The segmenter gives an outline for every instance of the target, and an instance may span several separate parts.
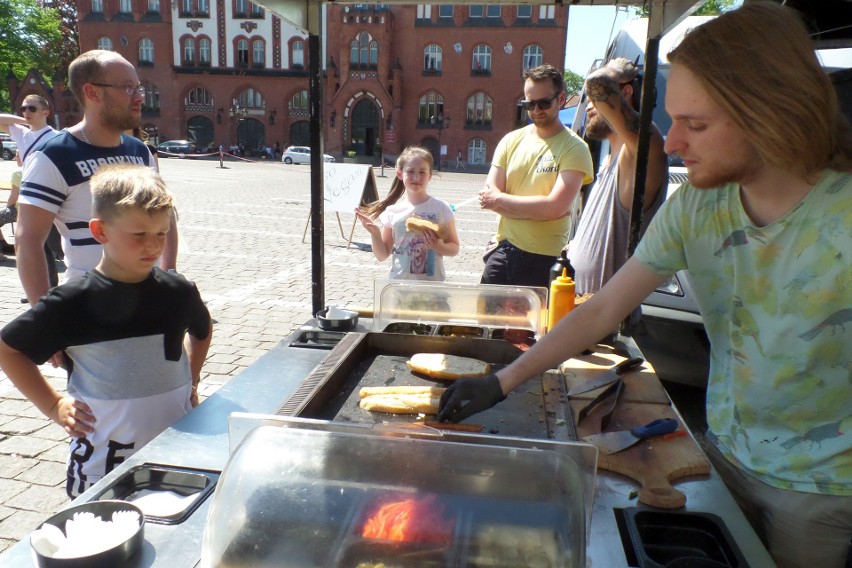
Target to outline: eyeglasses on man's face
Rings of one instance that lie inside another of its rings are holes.
[[[553,97],[529,100],[521,100],[520,103],[524,110],[529,111],[533,111],[537,107],[541,110],[548,110],[552,105],[554,100],[558,98],[558,95]]]
[[[131,97],[135,95],[144,96],[145,92],[145,86],[140,83],[135,85],[118,85],[102,83],[89,83],[95,86],[113,88],[118,89],[124,91],[127,95]]]
[[[25,112],[35,113],[42,110],[44,110],[39,107],[34,105],[24,105],[20,107],[20,111],[22,114]]]

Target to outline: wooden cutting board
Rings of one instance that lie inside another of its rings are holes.
[[[641,441],[626,450],[610,455],[598,454],[598,467],[624,475],[636,481],[641,485],[638,500],[647,505],[668,509],[683,507],[686,502],[686,495],[672,487],[672,481],[688,476],[709,474],[711,465],[688,431],[686,435],[666,439],[656,438]],[[686,430],[685,426],[670,406],[653,403],[638,403],[620,402],[612,416],[608,431],[627,430],[659,418],[674,418],[679,420],[678,430]],[[599,433],[600,416],[603,411],[598,406],[577,428],[578,437]],[[572,412],[575,417],[587,400],[571,400]]]
[[[612,347],[604,345],[596,345],[592,350],[593,354],[573,358],[561,364],[560,369],[566,377],[567,388],[570,389],[587,381],[627,359],[615,353]],[[620,398],[621,402],[634,402],[653,403],[669,405],[670,400],[664,388],[660,382],[651,364],[646,361],[642,366],[629,372],[624,375],[624,389]],[[605,387],[579,394],[573,399],[590,401],[596,397]]]

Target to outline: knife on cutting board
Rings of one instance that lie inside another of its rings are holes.
[[[617,365],[596,375],[592,378],[577,385],[570,389],[567,394],[569,397],[596,389],[610,384],[614,382],[621,376],[627,372],[643,364],[645,360],[640,357],[635,357],[621,362]]]
[[[582,439],[595,445],[601,453],[609,455],[622,451],[645,439],[674,432],[678,426],[678,420],[671,418],[661,418],[642,426],[627,430],[589,435],[582,438]]]

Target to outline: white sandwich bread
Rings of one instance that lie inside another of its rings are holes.
[[[437,414],[439,407],[441,395],[446,389],[438,387],[420,386],[398,386],[396,387],[364,387],[359,392],[360,399],[359,406],[363,409],[374,412],[381,412],[395,414]]]
[[[411,370],[435,379],[454,380],[464,376],[484,376],[490,373],[491,367],[489,363],[473,358],[435,353],[416,353],[406,363]]]

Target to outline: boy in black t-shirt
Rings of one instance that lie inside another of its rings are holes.
[[[0,329],[0,365],[18,389],[43,413],[72,435],[66,488],[70,497],[77,496],[198,404],[197,387],[212,335],[210,316],[194,284],[181,276],[154,267],[163,251],[174,207],[172,198],[159,175],[147,167],[135,165],[102,166],[91,179],[94,218],[89,223],[94,238],[103,245],[103,256],[96,268],[78,280],[53,288],[34,307]],[[68,395],[63,397],[52,388],[37,367],[59,351],[64,351],[69,373]]]

